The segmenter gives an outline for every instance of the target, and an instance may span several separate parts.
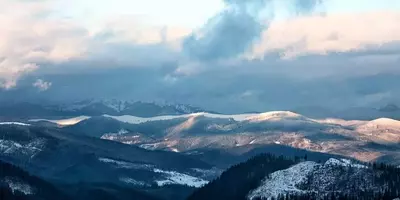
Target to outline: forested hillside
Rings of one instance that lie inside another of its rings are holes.
[[[386,164],[363,164],[344,159],[330,159],[325,162],[306,161],[307,157],[290,159],[282,156],[278,157],[268,154],[264,154],[251,158],[246,162],[233,166],[223,173],[220,177],[194,192],[188,199],[190,200],[215,199],[243,200],[248,199],[256,200],[261,199],[284,199],[288,200],[295,199],[325,199],[329,200],[334,199],[388,199],[392,200],[400,196],[400,169]]]

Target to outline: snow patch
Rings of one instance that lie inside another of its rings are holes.
[[[400,121],[391,119],[389,118],[381,118],[374,120],[368,123],[371,125],[374,125],[387,126],[400,128]]]
[[[118,168],[133,169],[146,169],[148,170],[153,168],[155,166],[148,164],[141,164],[133,163],[122,161],[115,160],[107,158],[99,158],[99,161],[106,163],[112,164]]]
[[[156,180],[157,185],[160,186],[168,185],[172,184],[185,185],[192,187],[200,187],[208,183],[208,181],[185,174],[174,171],[166,171],[156,168],[152,165],[146,164],[138,164],[122,161],[115,160],[107,158],[99,158],[99,161],[113,165],[118,168],[133,169],[139,169],[150,170],[156,173],[162,174],[165,180]],[[123,177],[118,180],[126,183],[131,184],[142,186],[149,186],[144,182],[138,181],[127,177]]]
[[[196,168],[192,168],[192,170],[198,173],[206,174],[210,174],[215,173],[216,169],[204,169]]]
[[[42,122],[42,121],[54,123],[61,126],[69,126],[74,125],[80,123],[80,122],[91,118],[92,117],[86,116],[78,116],[78,117],[63,119],[58,120],[42,119],[32,119],[27,121],[34,122]]]
[[[166,180],[157,180],[156,182],[158,186],[170,185],[172,184],[183,185],[187,185],[187,186],[199,188],[208,183],[208,181],[198,178],[185,174],[173,171],[166,171],[159,169],[154,169],[153,171],[156,173],[160,173],[165,175]]]
[[[41,152],[44,147],[46,143],[45,139],[38,138],[26,144],[22,144],[11,140],[0,140],[0,152],[3,154],[13,154],[18,153],[29,156],[32,158],[38,153]]]
[[[131,115],[116,116],[106,115],[102,115],[105,117],[111,118],[125,123],[136,124],[140,124],[153,121],[172,120],[172,119],[185,118],[190,115],[186,115],[168,116],[159,116],[146,118],[133,116]]]
[[[145,182],[136,180],[131,178],[126,177],[122,177],[118,179],[120,180],[120,181],[125,183],[137,186],[151,186]]]
[[[346,159],[342,159],[338,160],[339,159],[330,158],[329,160],[325,162],[325,165],[332,165],[348,167],[359,168],[368,168],[367,166],[359,164],[352,163],[351,160]]]
[[[118,139],[119,136],[129,133],[127,130],[123,129],[120,130],[116,133],[107,133],[102,135],[101,138],[102,139],[110,140],[114,140]]]
[[[291,112],[287,111],[275,111],[273,112],[269,112],[258,114],[260,113],[248,114],[227,115],[221,114],[215,114],[203,112],[189,114],[179,115],[175,115],[159,116],[146,118],[133,116],[131,115],[115,116],[107,115],[103,115],[104,117],[108,117],[125,123],[138,124],[154,121],[170,120],[182,118],[190,118],[197,117],[201,116],[209,118],[228,119],[232,119],[236,121],[258,121],[273,120],[273,121],[285,119],[298,119],[296,120],[305,119],[309,119],[296,113]]]
[[[222,170],[215,167],[214,167],[210,169],[191,168],[191,169],[194,173],[195,174],[191,173],[191,174],[195,175],[197,177],[206,178],[207,180],[207,177],[215,177],[219,176],[222,171]]]
[[[161,143],[153,143],[151,144],[142,144],[138,146],[141,148],[143,148],[149,150],[156,150],[160,144]]]
[[[245,120],[247,120],[251,122],[272,121],[278,121],[286,119],[295,120],[308,120],[307,118],[299,114],[293,112],[287,111],[274,111],[270,112],[267,112],[252,116],[249,117]]]
[[[176,148],[170,148],[171,151],[179,153],[177,152],[181,152]]]
[[[30,124],[23,123],[19,122],[0,122],[0,125],[11,125],[26,126],[30,126]]]
[[[5,183],[7,183],[12,192],[12,193],[19,192],[24,194],[25,195],[30,195],[34,194],[34,189],[30,185],[25,183],[21,181],[6,177],[8,178],[5,179]]]

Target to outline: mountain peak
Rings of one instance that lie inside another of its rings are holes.
[[[257,114],[248,118],[249,121],[257,122],[258,121],[266,121],[268,120],[273,121],[277,121],[285,119],[305,119],[307,118],[299,114],[289,111],[270,111],[272,112],[267,112],[259,114]]]
[[[370,122],[369,123],[369,124],[376,125],[387,126],[396,127],[400,127],[400,121],[388,118],[380,118],[375,120],[374,120]]]

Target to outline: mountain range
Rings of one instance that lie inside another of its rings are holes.
[[[123,115],[131,115],[141,117],[150,117],[166,115],[178,115],[202,112],[217,113],[213,111],[186,104],[169,103],[161,102],[147,102],[132,100],[108,99],[85,99],[71,102],[44,102],[8,101],[0,102],[0,110],[1,108],[0,118],[8,119],[12,117],[19,118],[23,117],[27,118],[32,117],[53,117],[78,116],[82,115],[89,116],[100,116],[105,114],[118,116]],[[334,110],[321,106],[311,106],[297,107],[289,110],[313,118],[321,119],[328,118],[336,118],[348,120],[371,120],[381,118],[388,118],[400,120],[400,108],[396,104],[390,103],[377,108],[367,107],[351,107],[344,109]],[[247,113],[261,113],[265,111],[258,111],[256,112],[244,112]]]
[[[105,99],[87,99],[78,101],[66,103],[36,103],[19,101],[17,102],[2,102],[0,105],[0,111],[1,109],[0,117],[8,119],[11,118],[43,117],[79,116],[80,115],[97,116],[105,114],[116,115],[133,115],[143,117],[149,117],[161,115],[170,115],[185,114],[205,111],[200,108],[188,105],[180,104],[157,103],[151,102],[145,102],[129,100]]]
[[[5,170],[2,171],[0,186],[4,194],[15,199],[46,199],[50,193],[59,199],[154,199],[270,199],[291,198],[316,199],[321,195],[325,198],[349,194],[349,188],[360,185],[359,195],[369,195],[371,191],[377,196],[391,194],[390,198],[398,194],[388,189],[396,182],[388,176],[375,183],[377,174],[392,174],[397,178],[395,166],[400,166],[400,121],[385,117],[368,120],[363,119],[323,118],[312,117],[289,111],[276,111],[261,113],[249,113],[230,115],[210,112],[188,105],[161,104],[129,101],[90,100],[71,104],[45,105],[22,103],[4,104],[0,120],[0,161]],[[392,104],[383,108],[378,112],[387,113],[397,112],[397,107]],[[228,197],[218,193],[232,190],[237,190],[236,196]],[[386,163],[381,165],[369,163]]]
[[[47,123],[54,126],[61,126],[62,129],[88,136],[137,146],[151,150],[159,150],[189,153],[204,149],[215,150],[233,151],[240,148],[249,150],[269,145],[283,145],[306,150],[339,155],[350,157],[366,162],[381,161],[399,165],[400,151],[400,121],[387,118],[381,118],[369,121],[361,120],[325,119],[314,119],[295,113],[287,111],[276,111],[263,113],[232,115],[213,114],[204,112],[180,115],[173,115],[150,117],[146,118],[128,115],[118,116],[105,115],[93,117],[83,116],[67,119],[58,120],[40,119],[32,119],[27,122],[40,124]]]

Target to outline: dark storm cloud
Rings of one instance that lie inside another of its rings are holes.
[[[183,46],[184,52],[188,54],[191,58],[204,62],[236,57],[246,52],[260,36],[263,31],[268,28],[268,24],[266,24],[266,20],[272,20],[274,13],[272,6],[273,0],[249,0],[245,1],[241,0],[225,0],[226,5],[226,9],[211,19],[209,21],[200,31],[193,33],[184,40]],[[322,0],[289,0],[288,2],[293,9],[293,15],[304,15],[313,12],[316,6],[322,2]],[[261,13],[269,17],[266,18],[260,18]]]
[[[369,73],[368,69],[376,68],[375,64],[365,64],[363,70],[355,74],[353,58],[346,55],[314,55],[290,60],[282,60],[276,57],[270,57],[266,60],[260,61],[243,61],[227,66],[222,63],[211,63],[207,70],[188,76],[177,77],[174,81],[165,78],[170,74],[175,72],[178,65],[172,62],[167,64],[148,67],[129,67],[116,65],[112,68],[94,68],[96,72],[89,71],[72,74],[39,74],[35,76],[27,77],[22,81],[19,89],[8,91],[8,95],[13,95],[11,99],[42,100],[69,101],[90,98],[109,98],[128,99],[148,101],[162,101],[193,104],[213,111],[231,113],[257,111],[261,112],[271,110],[289,110],[300,107],[315,106],[332,109],[340,109],[359,106],[379,107],[387,103],[399,100],[400,94],[400,73],[399,69],[391,72],[383,70],[386,66],[380,65],[382,72],[378,74]],[[39,78],[53,83],[50,89],[40,93],[30,84]],[[69,63],[77,66],[62,66],[68,69],[77,68],[87,65],[93,65],[93,62]],[[342,72],[335,70],[339,68]],[[389,69],[393,65],[388,65]]]
[[[242,53],[250,47],[254,39],[258,38],[264,27],[256,17],[265,4],[265,2],[260,0],[241,1],[233,0],[226,0],[227,8],[221,13],[211,19],[200,31],[200,33],[194,33],[185,39],[183,46],[184,51],[192,58],[202,61],[209,61],[234,57]],[[255,7],[252,9],[249,7]]]

